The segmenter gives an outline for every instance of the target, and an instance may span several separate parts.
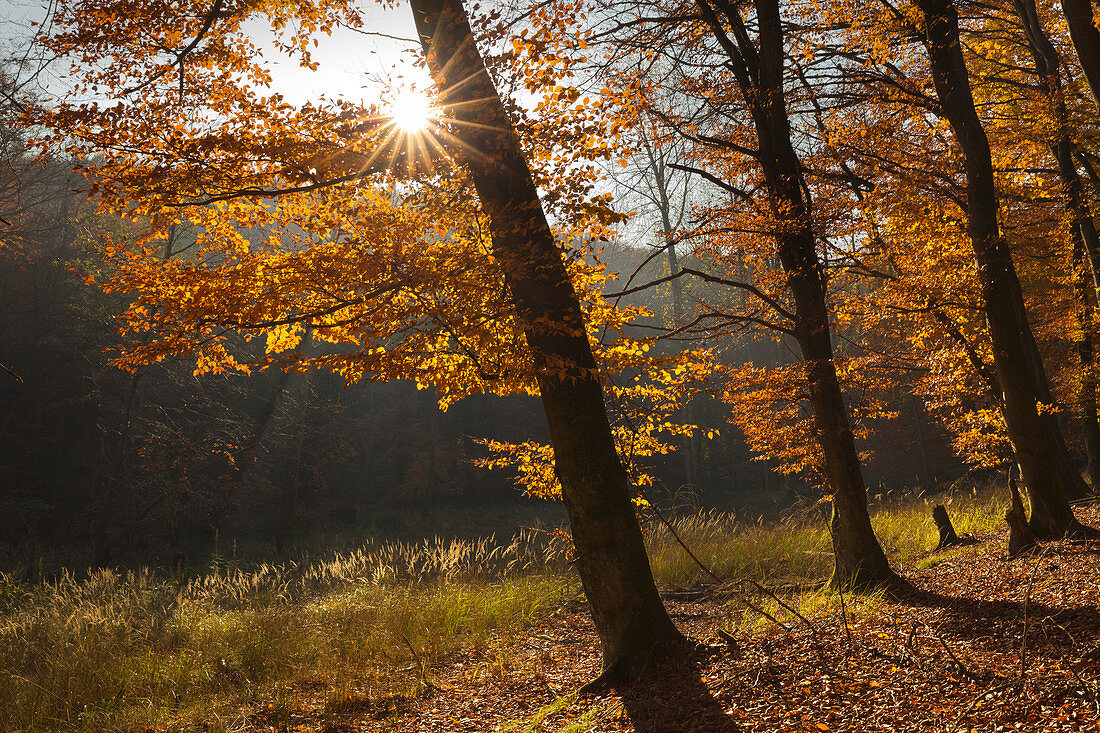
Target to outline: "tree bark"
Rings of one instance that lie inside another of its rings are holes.
[[[998,227],[999,206],[995,186],[990,146],[976,109],[960,42],[957,12],[952,0],[915,0],[924,17],[925,43],[930,58],[933,83],[945,117],[952,127],[961,150],[967,179],[967,230],[972,243],[983,302],[993,348],[995,369],[1002,392],[1002,415],[1032,502],[1031,530],[1039,537],[1054,537],[1085,530],[1074,518],[1067,496],[1079,490],[1080,476],[1076,478],[1057,429],[1045,424],[1036,406],[1047,390],[1041,361],[1037,354],[1011,252]]]
[[[939,534],[939,541],[935,549],[936,551],[960,544],[961,540],[954,528],[946,509],[943,505],[936,505],[932,511],[932,517]]]
[[[454,153],[463,157],[489,222],[493,253],[503,269],[532,356],[555,457],[555,467],[570,520],[578,570],[602,648],[604,675],[608,679],[636,676],[653,657],[669,652],[682,638],[664,609],[652,576],[628,487],[628,479],[615,447],[603,399],[603,393],[576,293],[566,271],[563,256],[549,227],[516,134],[484,66],[460,0],[410,0],[418,32],[449,123],[447,133],[455,139]]]
[[[946,508],[942,505],[936,505],[932,511],[932,517],[939,533],[939,542],[933,551],[940,551],[951,547],[977,544],[978,540],[970,535],[959,536],[953,526]]]
[[[1009,481],[1009,487],[1011,498],[1011,507],[1005,514],[1005,520],[1009,527],[1009,534],[1008,554],[1010,558],[1016,557],[1036,546],[1036,541],[1027,521],[1025,509],[1015,480],[1010,476]]]
[[[1091,0],[1062,0],[1062,6],[1069,30],[1071,39],[1091,90],[1099,108],[1100,106],[1100,32],[1094,23],[1094,9]]]
[[[755,127],[759,151],[758,157],[770,201],[779,256],[794,304],[794,334],[802,355],[813,409],[816,436],[820,444],[834,501],[830,529],[835,561],[832,584],[843,587],[876,586],[896,578],[873,531],[867,507],[867,494],[848,416],[835,367],[826,300],[825,276],[817,252],[810,197],[792,141],[783,85],[784,44],[778,0],[754,0],[759,27],[757,48],[749,39],[749,33],[738,8],[722,0],[696,0],[701,13],[728,56]],[[732,31],[731,39],[719,14]]]

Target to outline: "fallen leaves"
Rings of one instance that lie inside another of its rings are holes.
[[[578,698],[573,691],[599,674],[598,642],[583,604],[568,604],[519,639],[502,639],[491,648],[459,654],[431,673],[445,685],[397,705],[325,715],[306,704],[291,724],[318,731],[558,731],[611,733],[633,731],[775,732],[912,731],[1026,731],[1032,733],[1100,730],[1100,548],[1079,542],[1051,543],[1042,558],[1004,559],[1003,541],[993,541],[930,568],[900,567],[914,587],[849,615],[850,641],[839,615],[813,616],[814,632],[799,623],[786,631],[772,624],[758,632],[738,632],[734,648],[718,630],[727,626],[731,606],[713,597],[688,602],[666,601],[684,632],[695,642],[686,655],[656,664],[646,679],[604,698]],[[1027,605],[1028,668],[1020,677],[1020,654],[1028,580],[1037,562],[1042,562]],[[1100,506],[1080,511],[1082,521],[1100,526]],[[254,718],[254,730],[272,730]]]

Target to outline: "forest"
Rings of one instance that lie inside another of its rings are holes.
[[[0,58],[0,731],[46,731],[1088,731],[1100,725],[1100,314],[1100,6],[1090,0],[482,0],[54,0],[41,8],[9,3]]]

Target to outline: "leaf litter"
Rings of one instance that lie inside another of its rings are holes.
[[[381,701],[334,701],[325,689],[303,690],[293,714],[278,721],[253,716],[250,731],[303,730],[331,733],[359,731],[594,732],[661,731],[768,732],[872,731],[893,732],[1100,731],[1100,544],[1068,540],[1048,543],[1039,551],[1009,561],[1003,533],[984,536],[981,545],[896,565],[908,584],[893,595],[864,599],[845,594],[802,620],[787,615],[786,628],[754,615],[745,600],[758,608],[769,600],[765,594],[752,599],[714,587],[699,593],[669,593],[665,605],[690,642],[683,655],[655,663],[646,678],[601,697],[578,697],[575,691],[600,672],[598,642],[583,602],[568,603],[516,640],[501,640],[495,648],[456,654],[426,674],[419,695]],[[1100,506],[1080,508],[1077,515],[1084,523],[1100,527]],[[784,594],[785,603],[797,607],[799,592]]]

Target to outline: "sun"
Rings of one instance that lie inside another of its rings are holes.
[[[406,133],[420,132],[426,130],[435,112],[427,95],[421,91],[413,89],[404,89],[397,92],[391,104],[391,116],[395,126]]]

